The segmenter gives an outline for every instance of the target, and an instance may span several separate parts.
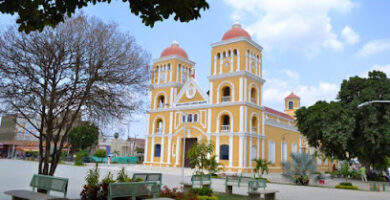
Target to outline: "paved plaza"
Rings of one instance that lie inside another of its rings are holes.
[[[303,200],[326,200],[330,199],[335,200],[386,200],[390,199],[390,192],[380,192],[358,191],[342,190],[329,188],[301,186],[282,184],[268,184],[267,189],[275,189],[280,191],[277,195],[277,199],[282,200],[298,199]],[[11,199],[10,197],[3,194],[4,191],[12,189],[30,189],[28,185],[33,174],[37,172],[38,162],[12,160],[4,159],[0,159],[0,200],[6,199],[5,200]],[[178,187],[181,180],[181,172],[179,169],[169,168],[154,168],[137,165],[112,165],[109,167],[106,165],[100,165],[99,169],[100,169],[101,178],[107,174],[110,171],[116,174],[122,166],[125,166],[128,173],[131,174],[135,172],[161,172],[164,174],[163,179],[163,184],[172,187]],[[65,177],[69,178],[68,198],[79,198],[79,194],[85,181],[85,177],[88,170],[93,168],[93,165],[81,167],[66,165],[59,165],[57,170],[55,176]],[[224,192],[224,180],[220,179],[213,179],[212,186],[216,192]],[[238,189],[234,188],[234,193],[239,194],[246,194],[247,188],[242,188]],[[189,177],[191,174],[191,170],[186,170],[185,172],[187,181],[189,181]],[[271,180],[281,175],[273,174],[268,176]]]

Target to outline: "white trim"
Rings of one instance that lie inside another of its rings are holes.
[[[264,139],[265,137],[265,119],[264,115],[265,116],[264,112],[262,112],[262,135]],[[262,153],[261,158],[264,159],[265,159],[265,151],[264,153],[265,147],[265,143],[263,138],[262,143]]]
[[[244,101],[248,101],[248,93],[247,89],[248,87],[247,83],[247,79],[248,78],[244,77]]]
[[[164,149],[165,139],[164,135],[161,136],[161,140],[160,144],[161,142],[160,146],[161,144],[160,155],[160,164],[163,164],[164,160],[164,151],[165,153]]]
[[[146,137],[145,140],[145,147],[144,158],[144,162],[148,162],[147,158],[148,152],[148,139],[150,138]]]
[[[214,108],[230,106],[246,106],[259,110],[264,110],[264,107],[259,106],[249,102],[226,102],[222,104],[208,104],[207,102],[203,104],[201,104],[187,105],[178,107],[168,108],[166,109],[150,110],[146,112],[152,113],[156,113],[168,111],[181,111],[185,110],[202,109]]]
[[[236,49],[237,51],[237,71],[236,69],[237,72],[240,71],[240,53],[238,49]]]
[[[154,103],[153,107],[154,105],[153,109],[161,109],[158,105],[158,100],[157,98],[161,95],[159,94],[163,94],[164,100],[164,104],[163,109],[165,105],[168,97],[167,96],[166,92],[164,91],[159,91],[155,94],[154,99]]]
[[[240,77],[239,82],[239,101],[241,102],[243,99],[243,81],[242,77]]]
[[[243,158],[242,160],[243,156],[243,136],[239,136],[239,168],[242,168],[243,166]]]
[[[175,164],[176,166],[179,165],[179,160],[180,154],[179,156],[180,141],[180,137],[178,136],[175,138],[177,139],[176,144],[176,155],[175,153],[176,157],[176,163]]]
[[[169,135],[168,140],[167,155],[168,153],[167,158],[167,162],[165,163],[171,164],[171,152],[172,152],[171,150],[172,146],[171,148],[172,144],[172,136],[170,136]]]
[[[210,104],[213,104],[213,82],[210,81],[209,86],[210,90],[209,88],[209,100]]]
[[[182,87],[183,85],[183,83],[177,82],[167,82],[169,83],[153,84],[149,85],[149,89],[152,89],[150,90],[155,89],[161,88],[172,87]]]
[[[208,96],[204,92],[199,86],[196,81],[192,78],[190,78],[185,84],[182,89],[181,89],[174,102],[174,107],[183,96],[188,88],[192,84],[203,98],[204,98],[204,101],[208,101]]]
[[[220,137],[218,134],[216,137],[216,145],[215,143],[216,149],[215,148],[216,152],[216,154],[215,152],[216,158],[216,162],[219,163],[220,157]]]
[[[225,79],[239,76],[243,76],[248,77],[263,84],[266,82],[265,79],[264,79],[249,72],[245,71],[240,71],[238,72],[234,72],[222,74],[209,76],[207,77],[210,81],[212,80]]]
[[[220,128],[220,121],[221,115],[225,114],[226,112],[229,116],[230,127],[230,131],[228,132],[233,132],[234,130],[234,116],[230,111],[226,110],[223,110],[218,113],[217,122],[217,131],[215,132],[219,133],[220,131],[219,126]]]
[[[265,124],[271,126],[280,128],[291,131],[298,133],[299,133],[298,128],[294,126],[289,125],[279,122],[267,119],[265,120]]]
[[[252,155],[253,151],[252,153],[253,148],[252,147],[252,141],[253,143],[252,139],[253,140],[251,136],[249,139],[249,148],[250,146],[249,155],[249,167],[252,167]]]
[[[217,68],[216,70],[217,61],[217,57],[218,51],[215,56],[214,54],[214,63],[213,70],[214,68],[213,73],[214,76],[216,73]]]
[[[207,132],[210,133],[211,131],[211,123],[212,115],[211,117],[212,114],[211,109],[208,109],[207,114],[208,112],[208,120],[207,125],[208,123]]]
[[[186,63],[187,64],[191,65],[195,65],[196,63],[190,60],[176,55],[171,55],[173,56],[166,56],[159,58],[153,59],[153,63],[156,64],[160,62],[168,61],[172,59],[176,59]]]
[[[248,140],[247,142],[247,138],[248,137],[244,136],[244,168],[248,167],[247,166],[247,147],[248,143],[247,145]]]
[[[169,127],[169,133],[172,133],[173,129],[173,112],[170,112],[170,116]]]
[[[154,150],[155,146],[154,148],[155,144],[155,143],[154,139],[155,141],[154,137],[152,137],[151,150],[151,157],[150,162],[154,162]]]
[[[243,106],[240,106],[240,119],[239,117],[240,122],[239,131],[242,132],[244,131],[244,120],[243,116],[244,110],[243,112],[244,108]]]
[[[231,101],[229,102],[234,102],[235,93],[235,89],[234,84],[230,81],[224,80],[226,81],[222,81],[221,84],[220,82],[217,88],[217,104],[218,104],[221,102],[219,101],[221,97],[220,93],[221,87],[222,85],[226,84],[230,85],[231,93]],[[224,104],[226,103],[230,103],[228,102],[223,102]]]
[[[213,43],[212,42],[211,47],[214,47],[212,48],[219,46],[233,43],[237,42],[244,41],[253,46],[259,50],[262,51],[263,48],[258,44],[249,38],[244,36],[240,37],[236,37],[231,39],[225,40],[220,41],[220,42]]]
[[[233,139],[233,135],[230,135],[229,138],[229,167],[231,168],[233,165],[233,144],[234,146]]]

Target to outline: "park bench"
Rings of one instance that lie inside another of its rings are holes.
[[[162,174],[160,173],[134,173],[133,176],[133,181],[140,178],[144,181],[142,182],[157,182],[157,184],[160,190],[161,190],[162,182]]]
[[[13,199],[23,199],[38,200],[61,199],[68,199],[66,198],[67,192],[68,180],[67,178],[63,178],[44,175],[34,174],[30,183],[30,187],[32,187],[32,191],[28,190],[12,190],[3,192],[7,195],[11,195]],[[50,191],[54,191],[59,192],[64,194],[64,196],[60,197],[49,195]],[[47,190],[47,194],[39,193],[34,190],[36,189]]]
[[[113,198],[124,197],[131,197],[132,200],[136,200],[137,197],[146,197],[151,196],[154,198],[156,198],[160,191],[160,189],[157,183],[158,182],[126,182],[122,183],[111,183],[109,184],[108,195],[108,200],[112,200]]]
[[[252,200],[260,199],[260,195],[263,194],[265,198],[263,199],[267,200],[271,200],[275,199],[275,194],[279,191],[273,190],[265,190],[266,186],[266,181],[264,180],[257,180],[251,177],[237,176],[226,176],[225,179],[225,189],[226,193],[231,194],[232,194],[233,190],[233,186],[242,187],[240,186],[248,187],[248,191],[249,199],[254,199]],[[263,190],[258,190],[259,188],[263,188]]]
[[[209,174],[207,175],[192,175],[191,180],[191,184],[193,188],[195,186],[198,185],[201,187],[205,186],[207,187],[211,187],[211,175]]]

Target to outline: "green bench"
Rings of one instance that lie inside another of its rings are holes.
[[[3,192],[7,195],[11,195],[13,199],[26,199],[35,200],[62,199],[66,199],[68,182],[68,179],[66,178],[57,177],[44,175],[34,174],[30,183],[30,187],[32,187],[32,191],[26,190],[12,190]],[[50,191],[53,191],[62,193],[65,195],[62,197],[60,197],[49,195]],[[35,192],[36,189],[46,190],[47,192],[46,194]]]
[[[199,185],[201,187],[205,186],[210,187],[211,187],[211,175],[209,174],[207,175],[192,175],[191,180],[191,186],[194,187],[195,185]]]
[[[266,181],[264,180],[257,180],[251,177],[237,176],[226,176],[225,179],[225,189],[226,193],[231,194],[232,194],[233,190],[233,186],[235,186],[239,187],[244,186],[248,187],[248,192],[249,198],[247,199],[254,200],[260,200],[260,196],[263,194],[265,200],[274,200],[276,197],[277,190],[265,190],[266,186]],[[263,190],[258,190],[259,188],[263,188]]]
[[[156,198],[160,191],[160,189],[157,183],[158,182],[126,182],[122,183],[111,183],[109,184],[108,193],[108,200],[112,200],[113,198],[124,197],[131,197],[132,200],[136,200],[137,197],[146,197],[151,196],[154,198]]]
[[[134,181],[139,178],[140,178],[144,181],[142,182],[156,182],[159,187],[160,191],[161,190],[162,182],[162,174],[160,173],[134,173],[133,176],[133,181]]]

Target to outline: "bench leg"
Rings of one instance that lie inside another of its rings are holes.
[[[265,198],[263,199],[268,200],[275,200],[276,194],[277,193],[267,193],[269,194],[265,194]]]
[[[233,186],[229,185],[226,185],[225,188],[225,192],[228,194],[232,194],[233,190]]]
[[[260,200],[261,198],[260,197],[260,193],[256,192],[248,192],[248,200]]]

